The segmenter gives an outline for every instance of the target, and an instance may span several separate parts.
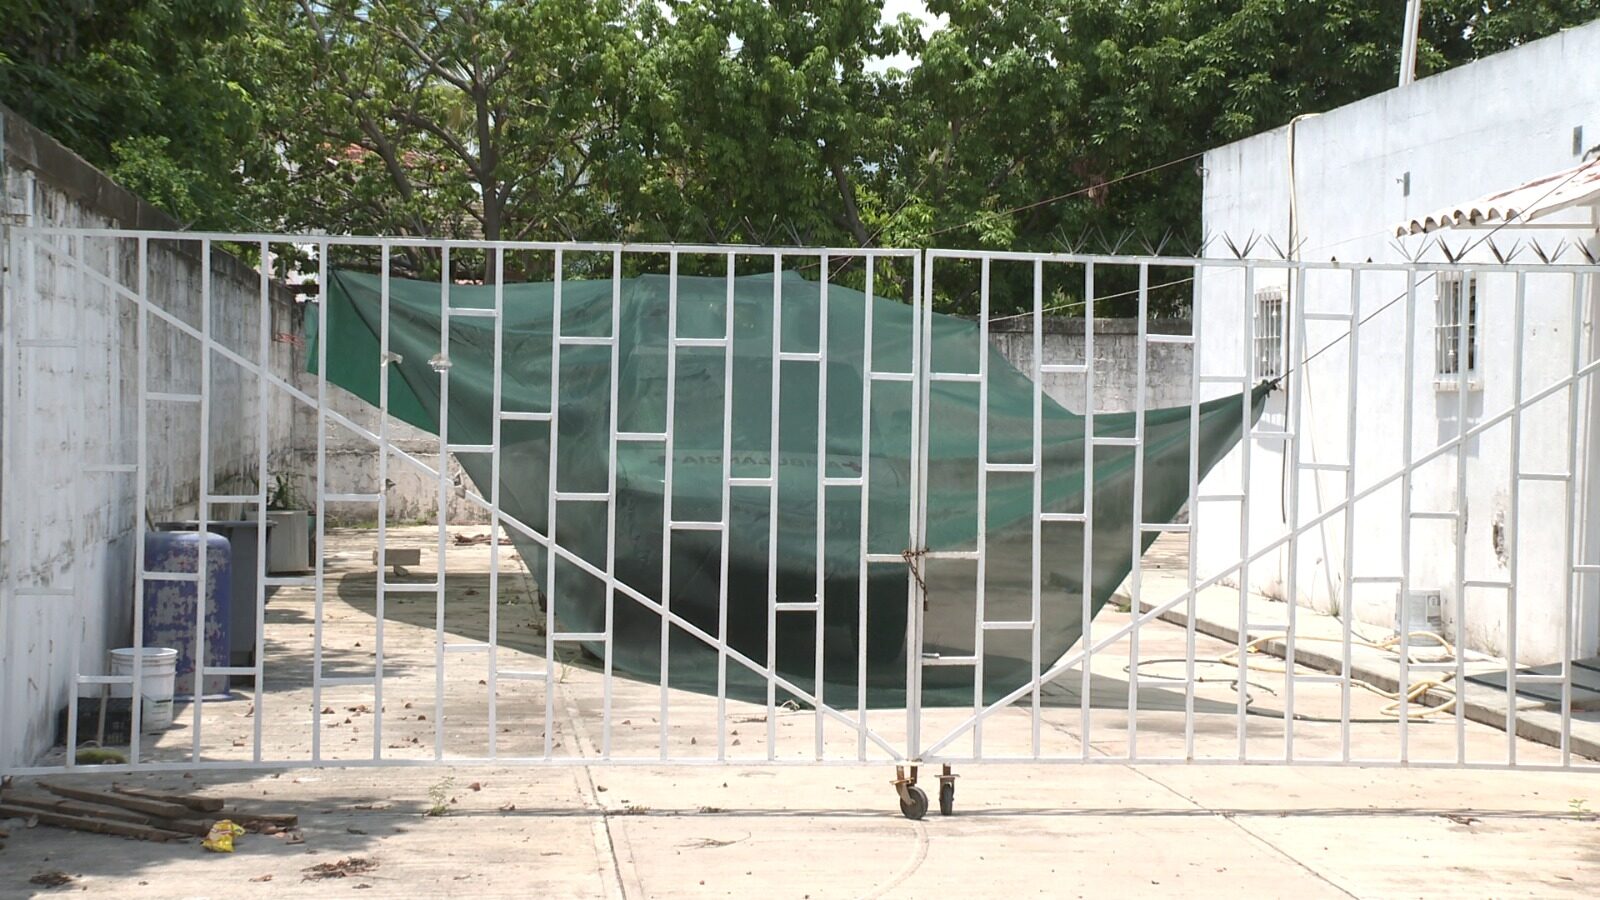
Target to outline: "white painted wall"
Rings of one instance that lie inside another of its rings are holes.
[[[1299,122],[1295,153],[1300,259],[1398,262],[1432,238],[1394,239],[1394,227],[1403,220],[1577,165],[1574,128],[1582,128],[1582,147],[1600,145],[1600,67],[1600,21]],[[1409,437],[1403,430],[1406,300],[1395,303],[1360,329],[1355,387],[1357,490],[1399,469],[1406,438],[1418,456],[1456,433],[1464,396],[1434,382],[1434,286],[1418,289],[1412,354],[1418,372],[1410,396],[1414,419]],[[1523,482],[1517,517],[1517,647],[1521,663],[1560,659],[1567,597],[1564,550],[1570,531],[1565,488],[1559,484]],[[1227,253],[1218,236],[1270,235],[1288,246],[1287,128],[1211,150],[1205,157],[1204,224],[1213,257]],[[1576,336],[1586,360],[1597,353],[1592,333],[1600,292],[1574,298],[1574,279],[1566,274],[1541,273],[1527,277],[1522,382],[1526,396],[1571,372],[1574,302],[1582,319]],[[1503,582],[1511,576],[1503,548],[1510,509],[1510,425],[1506,422],[1467,443],[1465,579]],[[1411,588],[1442,590],[1449,634],[1462,614],[1469,647],[1503,654],[1509,629],[1506,591],[1477,587],[1455,596],[1456,535],[1451,522],[1417,522],[1410,559]],[[1480,279],[1480,375],[1463,401],[1468,428],[1512,405],[1517,373],[1513,369],[1514,276],[1494,273]],[[1348,342],[1341,342],[1303,368],[1302,461],[1345,462],[1348,410],[1351,406]],[[1238,375],[1252,306],[1241,272],[1207,271],[1197,311],[1202,336],[1198,359],[1203,374]],[[1400,493],[1396,484],[1358,505],[1351,567],[1357,577],[1400,575]],[[1336,609],[1343,591],[1345,522],[1337,515],[1299,540],[1296,600],[1321,609]],[[1289,530],[1281,440],[1252,441],[1248,493],[1251,549],[1260,549]],[[1521,469],[1525,472],[1565,472],[1571,432],[1564,392],[1524,414]],[[1202,577],[1224,570],[1239,559],[1239,505],[1207,502],[1199,513],[1197,532]],[[1455,509],[1456,457],[1453,453],[1416,471],[1412,493],[1414,510]],[[1301,478],[1298,521],[1305,522],[1343,498],[1346,482],[1339,472],[1319,472]],[[1306,312],[1349,310],[1351,276],[1347,270],[1310,277],[1303,301]],[[1522,262],[1535,259],[1526,242],[1534,235],[1547,248],[1563,240],[1600,250],[1593,228],[1559,232],[1503,230],[1493,240],[1503,251],[1522,241]],[[1360,620],[1385,627],[1393,622],[1395,585],[1358,585],[1353,604]],[[1359,279],[1363,318],[1406,291],[1403,273],[1370,272]],[[1279,549],[1249,567],[1251,588],[1288,597],[1289,553]],[[1600,640],[1594,577],[1577,598],[1576,653],[1593,654]],[[1580,421],[1580,472],[1594,485],[1600,454],[1592,424]],[[1239,491],[1241,450],[1209,478],[1203,493]],[[1342,323],[1308,322],[1301,339],[1311,351],[1335,341],[1348,330]],[[1578,485],[1587,517],[1589,562],[1596,561],[1596,491]],[[1255,272],[1256,286],[1286,283],[1288,273],[1264,260]],[[1259,429],[1284,428],[1287,405],[1279,392]],[[1455,253],[1485,232],[1440,232]],[[1485,244],[1466,256],[1467,265],[1494,260]],[[1228,392],[1227,386],[1206,385],[1205,399]],[[1569,249],[1566,262],[1584,261]]]
[[[110,285],[137,288],[137,247],[133,241],[47,239],[54,252],[24,244],[14,228],[3,238],[4,392],[0,397],[4,462],[0,493],[0,767],[28,761],[53,742],[56,712],[66,704],[75,657],[84,674],[105,673],[105,651],[131,641],[137,510],[133,474],[92,473],[88,467],[137,460],[137,318],[134,306]],[[50,140],[1,109],[6,135],[0,201],[35,225],[170,227],[159,215]],[[152,403],[149,407],[147,508],[152,521],[194,516],[199,492],[200,409],[194,404]],[[256,379],[213,355],[210,445],[214,484],[219,491],[245,493],[229,476],[255,473],[258,455]],[[251,359],[257,356],[260,304],[259,281],[244,265],[219,255],[213,262],[211,326],[222,343]],[[150,244],[148,286],[154,302],[197,327],[200,321],[201,267],[196,242]],[[148,390],[194,392],[200,387],[200,353],[194,341],[166,325],[150,325]],[[291,401],[280,394],[268,403],[271,468],[290,464]],[[297,332],[299,312],[290,299],[277,294],[269,306],[273,333]],[[301,366],[292,343],[273,341],[271,368],[284,374]],[[100,283],[67,262],[79,258],[111,282]],[[27,594],[32,587],[72,588],[70,597]],[[74,342],[78,348],[29,345],[38,340]]]

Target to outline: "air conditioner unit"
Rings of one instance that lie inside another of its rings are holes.
[[[1394,629],[1398,634],[1404,629],[1414,632],[1423,631],[1441,635],[1443,629],[1442,606],[1442,595],[1439,590],[1430,591],[1412,591],[1397,598],[1394,616]]]

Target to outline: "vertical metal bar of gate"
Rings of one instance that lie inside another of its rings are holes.
[[[1199,492],[1199,411],[1201,403],[1201,367],[1203,294],[1202,267],[1198,262],[1192,269],[1191,331],[1192,339],[1191,348],[1189,470],[1189,481],[1186,507],[1188,512],[1185,615],[1185,694],[1184,759],[1192,762],[1194,758],[1195,730],[1195,669],[1197,618],[1198,539],[1202,498]]]
[[[610,759],[612,732],[611,722],[616,586],[616,519],[619,428],[619,375],[621,344],[621,304],[622,255],[619,249],[612,253],[612,299],[610,363],[609,460],[607,480],[606,541],[606,588],[604,628],[602,707],[602,759]],[[554,666],[554,660],[546,656],[547,671]],[[552,428],[555,420],[552,406]]]
[[[925,640],[925,620],[928,603],[928,569],[927,522],[930,454],[928,448],[933,374],[932,361],[933,333],[932,307],[934,300],[934,256],[927,253],[922,282],[922,301],[916,308],[914,333],[920,334],[922,343],[915,353],[916,388],[913,409],[915,445],[920,454],[913,467],[912,490],[915,528],[909,565],[917,582],[917,592],[912,603],[909,618],[907,716],[907,758],[916,761],[921,757],[922,680]]]
[[[783,255],[776,251],[773,255],[773,293],[772,304],[770,433],[768,535],[768,580],[766,618],[767,651],[765,677],[766,689],[767,759],[776,760],[776,705],[775,701],[777,602],[777,573],[779,486],[781,373],[783,364],[782,337],[783,308],[782,303]]]
[[[827,434],[829,306],[829,254],[823,253],[819,258],[818,350],[816,363],[818,392],[817,411],[816,555],[815,566],[814,629],[814,753],[819,761],[823,756],[825,719],[824,712],[824,614],[826,595],[826,568],[825,549],[827,532],[826,505],[828,478]]]
[[[1571,735],[1572,681],[1577,607],[1576,602],[1581,580],[1575,568],[1575,553],[1583,530],[1580,524],[1582,499],[1574,488],[1578,471],[1578,450],[1583,438],[1579,423],[1579,398],[1581,387],[1583,327],[1583,307],[1589,275],[1575,273],[1572,277],[1571,311],[1571,379],[1567,391],[1567,427],[1570,431],[1566,472],[1568,476],[1567,524],[1562,571],[1565,598],[1561,643],[1561,725],[1560,748],[1562,766],[1570,765]]]
[[[1286,300],[1290,322],[1286,341],[1287,358],[1296,362],[1289,374],[1291,382],[1282,451],[1288,458],[1287,512],[1288,540],[1286,602],[1287,624],[1285,631],[1283,741],[1285,763],[1292,760],[1294,755],[1295,713],[1296,649],[1298,633],[1299,583],[1299,499],[1302,476],[1302,411],[1306,404],[1307,366],[1308,361],[1305,310],[1307,299],[1305,265],[1296,264],[1292,272],[1295,288]],[[1277,331],[1284,331],[1280,314]]]
[[[1083,524],[1082,537],[1080,617],[1081,644],[1084,650],[1080,675],[1080,750],[1083,761],[1090,759],[1092,718],[1092,675],[1093,645],[1092,640],[1093,588],[1094,497],[1096,444],[1095,415],[1095,262],[1091,259],[1085,263],[1084,290],[1085,303],[1083,465],[1084,473],[1082,499]]]
[[[1129,651],[1127,711],[1128,742],[1127,757],[1137,758],[1138,685],[1140,669],[1138,665],[1143,571],[1142,566],[1143,537],[1147,527],[1143,509],[1146,402],[1148,354],[1148,263],[1140,262],[1138,269],[1138,309],[1134,435],[1133,455],[1131,553],[1129,581],[1131,630],[1129,634]]]
[[[82,268],[73,267],[73,291],[80,301],[73,305],[74,332],[70,342],[73,357],[72,374],[80,380],[84,372],[86,355],[82,343],[87,333]],[[71,650],[71,679],[69,683],[66,764],[71,767],[76,765],[77,727],[81,665],[81,641],[75,641]],[[84,472],[73,472],[69,498],[70,534],[74,546],[80,546],[91,532],[85,518],[84,487]],[[80,384],[73,392],[69,427],[73,446],[83,448],[89,444],[84,427],[86,420],[85,386]],[[69,569],[69,583],[65,588],[77,596],[78,587],[82,582],[76,553]],[[68,237],[69,257],[82,258],[84,237]],[[107,701],[102,692],[102,703]],[[134,694],[130,689],[130,702]]]
[[[1472,270],[1463,269],[1459,274],[1455,313],[1457,402],[1456,484],[1453,511],[1455,530],[1455,567],[1453,583],[1456,598],[1455,653],[1456,668],[1454,686],[1458,693],[1465,693],[1465,622],[1467,615],[1466,556],[1468,499],[1467,494],[1467,434],[1469,371],[1476,361],[1476,354],[1470,340],[1475,340],[1476,334],[1469,334],[1468,324],[1475,301],[1476,288]],[[1464,763],[1466,758],[1465,701],[1455,703],[1456,743],[1457,763]]]
[[[545,653],[543,754],[548,760],[553,752],[554,709],[553,705],[556,688],[556,618],[557,521],[559,500],[559,469],[560,377],[562,356],[564,260],[561,249],[553,252],[551,363],[549,411],[550,415],[547,434],[548,457],[547,464],[544,585],[545,603]],[[662,704],[665,709],[665,653],[663,649],[662,664]],[[670,427],[668,427],[668,468],[670,489]],[[671,406],[670,355],[669,351],[669,423]],[[667,721],[663,713],[662,726],[664,736]],[[663,605],[667,601],[663,591]]]
[[[869,500],[872,470],[871,455],[871,410],[874,376],[873,330],[874,318],[874,254],[867,253],[864,260],[865,271],[863,315],[862,408],[860,422],[861,446],[861,468],[858,523],[860,552],[857,574],[858,583],[857,660],[857,756],[864,761],[867,752],[868,682],[868,661],[869,543]]]
[[[212,491],[210,473],[211,316],[211,241],[201,238],[200,326],[201,336],[198,347],[201,356],[199,402],[200,427],[198,468],[199,472],[197,538],[194,682],[193,688],[191,761],[198,763],[202,747],[203,707],[207,670],[206,611],[208,603],[209,573],[208,565],[210,496]]]
[[[718,652],[717,687],[717,759],[724,760],[727,752],[727,693],[728,613],[731,567],[730,555],[733,404],[733,354],[735,327],[736,293],[735,288],[736,256],[730,251],[726,257],[724,326],[723,331],[723,403],[721,459],[722,479],[720,502],[720,567],[717,634]]]
[[[493,305],[493,346],[490,436],[490,526],[489,535],[490,563],[488,579],[488,632],[486,690],[487,710],[487,754],[492,760],[498,756],[498,666],[499,622],[498,618],[501,554],[500,547],[501,523],[501,470],[503,385],[504,283],[504,246],[497,246],[492,249],[494,272]],[[614,466],[615,456],[614,449],[610,458]]]
[[[1408,268],[1405,307],[1403,401],[1402,410],[1402,434],[1400,572],[1400,595],[1397,599],[1400,621],[1399,688],[1398,707],[1399,763],[1409,763],[1410,628],[1408,615],[1411,580],[1412,501],[1414,388],[1416,344],[1416,271]]]
[[[1041,750],[1041,701],[1042,687],[1040,683],[1042,623],[1041,595],[1042,591],[1042,548],[1043,406],[1042,397],[1043,362],[1042,319],[1043,295],[1043,260],[1035,258],[1033,268],[1033,289],[1031,319],[1033,330],[1032,351],[1033,365],[1032,408],[1032,504],[1030,566],[1030,674],[1031,681],[1030,736],[1031,754],[1037,759]]]
[[[435,675],[434,760],[442,760],[444,753],[445,635],[448,534],[448,502],[450,486],[449,432],[451,299],[452,268],[450,244],[441,245],[440,309],[439,349],[435,368],[439,377],[437,516],[437,562],[435,576]]]
[[[391,368],[390,333],[391,299],[391,247],[386,243],[380,248],[380,313],[379,336],[380,352],[378,436],[377,569],[375,578],[374,695],[374,758],[381,757],[385,666],[385,632],[387,589],[387,547],[389,427],[389,388]]]
[[[269,569],[267,537],[269,529],[267,492],[269,473],[269,422],[268,409],[270,390],[269,377],[272,334],[270,269],[268,264],[270,245],[265,239],[259,243],[258,276],[259,313],[257,347],[259,370],[257,374],[257,487],[254,500],[258,525],[256,530],[255,625],[252,741],[254,762],[261,763],[263,756],[265,673],[265,608]],[[378,605],[379,622],[383,621],[381,599]],[[378,655],[381,661],[381,641]]]
[[[659,697],[659,752],[662,759],[668,758],[669,710],[669,668],[671,596],[671,560],[673,548],[673,519],[676,387],[676,356],[679,261],[677,251],[669,253],[667,370],[665,408],[665,445],[663,487],[663,512],[662,523],[663,549],[660,594],[661,607]]]
[[[1248,758],[1248,731],[1247,718],[1249,661],[1248,654],[1249,635],[1250,549],[1249,539],[1250,527],[1251,460],[1254,432],[1249,404],[1242,404],[1240,442],[1241,464],[1241,491],[1244,496],[1240,504],[1239,545],[1238,627],[1237,632],[1238,693],[1236,709],[1237,729],[1237,755],[1240,762]],[[1243,347],[1244,385],[1251,385],[1255,373],[1255,321],[1259,307],[1255,294],[1255,266],[1247,260],[1245,266],[1241,321],[1244,325]],[[1286,360],[1290,358],[1285,352],[1279,359]]]
[[[986,254],[980,261],[980,299],[978,361],[978,450],[976,513],[976,574],[974,616],[973,756],[982,756],[983,720],[980,715],[984,704],[985,647],[987,560],[987,523],[988,474],[991,464],[989,453],[989,373],[988,360],[991,260]]]
[[[1351,269],[1346,379],[1348,395],[1344,468],[1345,493],[1344,542],[1342,566],[1340,613],[1342,637],[1342,657],[1340,674],[1341,760],[1348,763],[1351,757],[1350,736],[1352,708],[1351,683],[1353,667],[1352,650],[1354,611],[1354,564],[1356,517],[1355,484],[1359,395],[1358,366],[1360,343],[1362,272],[1358,269]]]
[[[328,276],[330,272],[330,244],[324,240],[317,245],[317,488],[317,559],[312,560],[318,639],[312,650],[312,729],[317,736],[322,732],[322,604],[328,542],[328,340]],[[382,562],[384,524],[383,481],[379,473],[378,502],[378,577],[373,578],[376,633],[373,637],[373,759],[380,759],[384,724],[384,573]],[[258,507],[260,527],[256,529],[256,595],[256,753],[261,753],[261,690],[267,674],[266,639],[267,580],[263,576],[267,569],[267,506]],[[389,319],[384,314],[378,377],[384,397],[379,404],[378,429],[383,435],[389,413],[386,388],[389,383]],[[383,272],[386,285],[381,295],[389,296],[389,248],[385,247]],[[378,439],[378,472],[383,472],[388,448]]]
[[[132,680],[130,684],[130,764],[137,765],[140,761],[142,746],[142,694],[144,659],[144,598],[147,575],[145,553],[148,498],[148,426],[149,412],[148,367],[149,343],[148,237],[140,236],[137,240],[137,257],[136,270],[138,316],[136,388],[138,403],[136,462],[135,539],[133,551],[135,559],[135,599]]]
[[[910,491],[908,502],[908,597],[906,645],[906,753],[908,759],[920,759],[920,739],[922,626],[926,596],[924,576],[925,560],[925,503],[928,453],[927,448],[928,358],[932,342],[931,332],[924,330],[925,312],[933,303],[933,255],[918,253],[912,257],[912,341],[910,371],[911,430],[914,438],[908,463]]]
[[[1507,571],[1506,650],[1506,705],[1507,765],[1516,765],[1518,733],[1517,684],[1518,635],[1517,606],[1520,546],[1521,449],[1526,276],[1519,271],[1516,275],[1512,341],[1512,411],[1510,424],[1509,477],[1506,541],[1508,550]]]

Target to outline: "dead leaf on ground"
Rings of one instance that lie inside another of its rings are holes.
[[[1446,813],[1443,817],[1457,824],[1465,826],[1469,826],[1478,822],[1478,819],[1469,815],[1461,814],[1452,814]]]
[[[514,803],[508,802],[499,807],[499,811],[506,812],[515,811],[516,807]]]
[[[34,875],[29,879],[29,883],[46,887],[57,887],[69,884],[75,881],[74,877],[60,870],[48,870]]]
[[[375,870],[378,865],[376,860],[360,857],[348,857],[337,861],[318,864],[304,869],[306,880],[318,880],[347,877],[364,874]]]
[[[483,788],[480,782],[473,782],[468,785],[469,789],[475,792],[479,791]]]
[[[252,882],[269,882],[273,879],[273,875],[269,873],[254,877],[248,880]]]

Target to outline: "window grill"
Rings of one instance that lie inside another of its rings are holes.
[[[1284,329],[1283,325],[1284,311],[1283,289],[1279,287],[1265,287],[1257,290],[1255,296],[1254,352],[1255,366],[1254,378],[1258,381],[1276,379],[1283,374]]]
[[[1471,376],[1477,373],[1477,326],[1478,322],[1477,285],[1474,275],[1461,272],[1441,272],[1437,275],[1435,341],[1436,359],[1435,372],[1437,376],[1454,378],[1460,375],[1464,355],[1466,372]]]

